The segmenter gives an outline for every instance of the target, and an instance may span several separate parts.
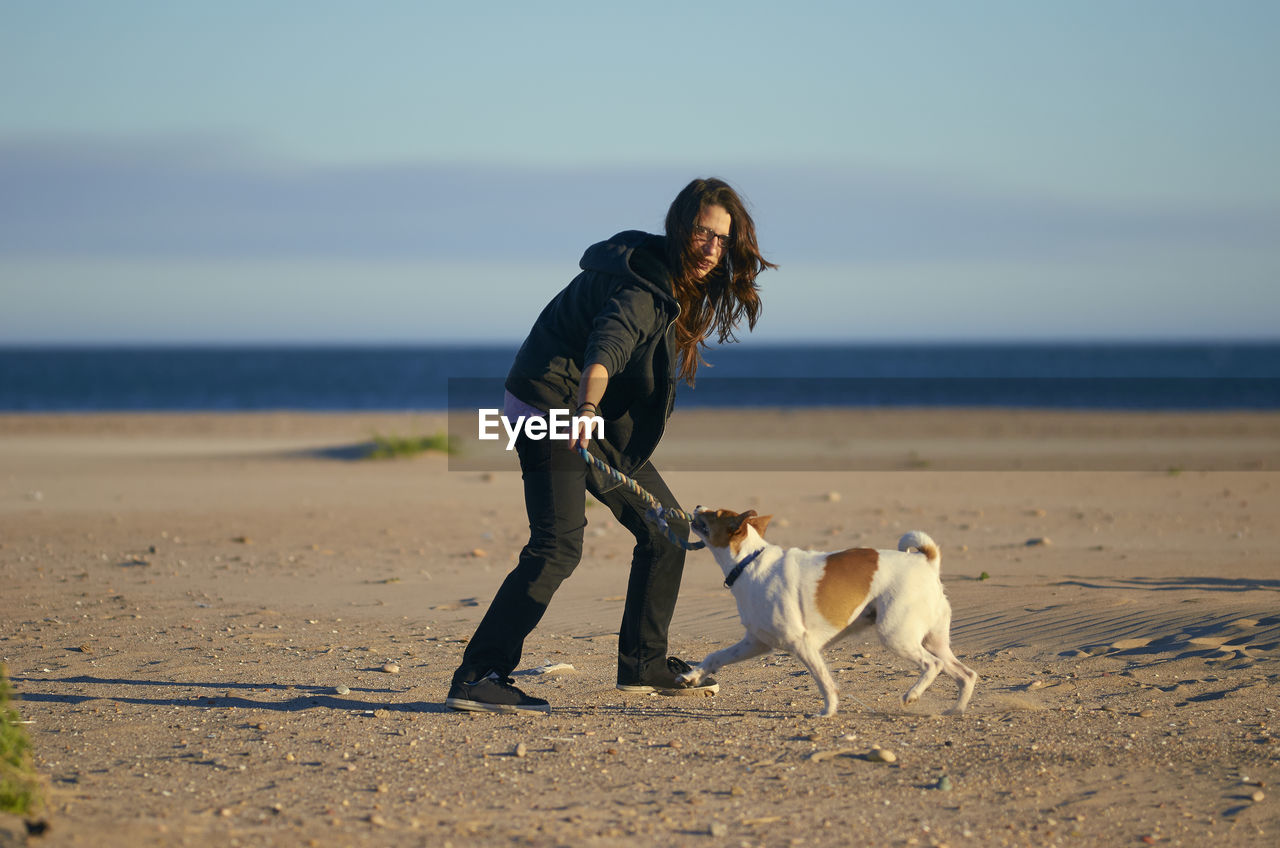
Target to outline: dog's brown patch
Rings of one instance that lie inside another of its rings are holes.
[[[699,513],[707,528],[707,543],[713,547],[727,547],[736,556],[746,535],[748,525],[754,526],[762,537],[772,516],[759,516],[754,509],[741,514],[728,510],[704,510]]]
[[[729,547],[731,541],[741,527],[741,520],[737,513],[727,510],[715,510],[702,512],[702,519],[708,530],[707,543],[713,547]]]
[[[872,581],[878,567],[878,553],[875,549],[861,548],[832,553],[826,560],[824,572],[817,585],[816,603],[819,613],[834,627],[844,627],[849,621],[855,610],[862,606],[869,595]]]

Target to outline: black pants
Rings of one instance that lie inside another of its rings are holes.
[[[618,683],[641,683],[650,668],[666,666],[668,629],[677,599],[686,551],[671,542],[644,516],[649,504],[622,485],[603,492],[590,481],[585,461],[562,440],[530,440],[522,434],[516,444],[522,471],[530,538],[516,565],[502,583],[464,653],[462,663],[453,676],[454,683],[469,681],[492,670],[505,677],[519,666],[524,641],[543,616],[554,592],[580,562],[586,524],[585,507],[587,490],[636,537],[618,645]],[[647,462],[632,478],[667,507],[679,506],[653,465]],[[688,535],[688,522],[670,520],[671,527],[681,539]]]

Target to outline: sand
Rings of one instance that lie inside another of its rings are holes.
[[[446,427],[440,415],[129,415],[0,416],[0,646],[48,793],[48,833],[30,844],[63,845],[1033,845],[1275,845],[1280,837],[1280,528],[1280,415],[1136,415],[940,410],[678,412],[658,460],[683,503],[772,513],[771,541],[810,548],[891,547],[906,529],[924,529],[940,543],[956,653],[982,676],[968,714],[944,717],[956,690],[942,678],[910,709],[898,701],[916,674],[871,637],[833,646],[826,654],[843,691],[839,716],[820,720],[817,688],[795,660],[777,653],[722,670],[716,697],[627,696],[613,688],[617,630],[630,543],[601,507],[591,509],[585,558],[527,644],[519,685],[553,703],[550,717],[452,714],[441,702],[463,646],[525,538],[519,476],[513,465],[469,470],[437,454],[384,462],[352,459],[373,433],[428,433]],[[691,660],[741,636],[735,608],[709,553],[691,553],[673,628],[673,651]],[[23,821],[0,815],[0,846],[27,842]],[[557,674],[530,673],[553,662],[573,665]],[[875,762],[876,747],[894,752],[894,763]]]

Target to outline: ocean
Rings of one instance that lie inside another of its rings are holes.
[[[927,345],[741,344],[711,349],[694,389],[681,385],[676,404],[682,407],[781,406],[938,406],[1141,410],[1280,409],[1280,343],[1225,343],[931,344]],[[515,352],[515,346],[412,346],[220,347],[0,347],[0,412],[229,411],[357,411],[438,410],[501,405],[501,382]]]

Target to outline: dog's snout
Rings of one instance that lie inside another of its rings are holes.
[[[703,508],[699,505],[694,508],[690,525],[694,532],[705,533],[707,529]]]

